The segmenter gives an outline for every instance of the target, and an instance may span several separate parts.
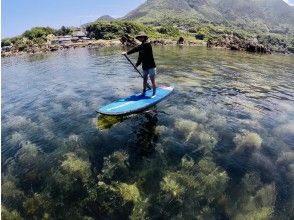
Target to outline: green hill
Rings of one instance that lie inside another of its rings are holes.
[[[230,27],[235,27],[241,29],[257,31],[256,30],[263,32],[283,33],[287,34],[294,33],[294,7],[289,6],[282,0],[147,0],[146,2],[126,15],[123,19],[140,21],[146,23],[153,23],[153,24],[170,22],[179,26],[192,26],[196,24],[210,23]]]
[[[100,16],[96,21],[113,21],[116,19],[114,18],[109,15],[102,15],[104,16]]]

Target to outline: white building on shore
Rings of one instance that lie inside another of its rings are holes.
[[[73,34],[72,35],[58,36],[53,37],[55,38],[50,39],[50,44],[55,45],[67,45],[73,43],[82,42],[90,40],[91,39],[87,37],[86,33],[81,30],[80,30],[73,32]]]

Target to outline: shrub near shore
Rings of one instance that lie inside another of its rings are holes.
[[[253,32],[252,33],[244,30],[215,25],[216,24],[195,24],[185,27],[178,27],[169,23],[153,25],[144,25],[143,23],[131,21],[99,21],[88,24],[85,28],[88,37],[94,40],[100,40],[98,39],[109,40],[117,39],[126,34],[133,36],[141,31],[145,31],[152,41],[176,41],[182,36],[187,42],[198,43],[202,41],[203,43],[208,42],[211,47],[222,47],[239,50],[246,50],[247,44],[255,41],[254,45],[259,47],[266,48],[264,51],[270,51],[287,53],[294,52],[294,41],[293,37],[287,35]],[[35,27],[30,30],[25,31],[22,35],[12,38],[8,38],[2,39],[1,44],[2,47],[12,47],[8,50],[14,51],[16,53],[21,51],[30,53],[32,48],[36,48],[49,47],[47,40],[48,35],[54,35],[59,36],[72,34],[74,32],[74,28],[66,28],[64,26],[57,30],[47,27]],[[5,55],[5,50],[4,49],[1,56]],[[255,52],[254,47],[251,51]],[[256,51],[259,52],[258,48]]]

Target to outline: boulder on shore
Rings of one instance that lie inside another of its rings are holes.
[[[255,37],[254,39],[250,39],[250,40],[246,42],[246,45],[245,50],[249,52],[265,53],[269,53],[270,52],[268,48],[266,48],[262,43],[261,45]]]
[[[185,40],[184,39],[183,37],[180,37],[177,42],[178,45],[183,45]]]
[[[232,50],[236,50],[240,51],[241,50],[250,52],[261,53],[270,53],[270,49],[265,46],[259,42],[257,38],[246,39],[240,39],[239,37],[232,35],[225,35],[225,36],[212,40],[208,40],[207,45],[207,47],[218,47],[227,48]]]
[[[151,42],[152,44],[161,46],[166,45],[174,45],[177,43],[175,41],[169,40],[165,40],[159,39],[161,40],[155,40]]]

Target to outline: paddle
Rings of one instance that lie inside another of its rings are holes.
[[[144,78],[143,75],[133,63],[129,58],[127,55],[128,54],[123,54],[125,57],[130,63],[134,68],[140,75],[143,79]],[[151,87],[147,81],[147,88],[150,89],[151,89]]]

